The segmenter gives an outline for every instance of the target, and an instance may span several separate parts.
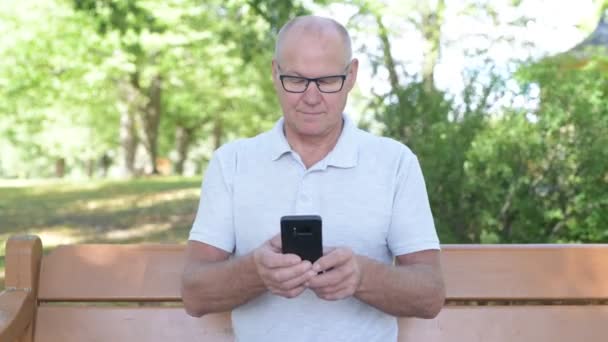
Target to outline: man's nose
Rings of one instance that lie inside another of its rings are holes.
[[[322,101],[322,95],[318,88],[318,85],[314,82],[310,82],[309,86],[308,87],[304,93],[303,98],[304,102],[308,104],[316,104]]]

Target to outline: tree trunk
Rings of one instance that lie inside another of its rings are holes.
[[[184,172],[184,164],[188,157],[189,148],[192,141],[193,132],[193,128],[187,128],[179,125],[176,129],[176,147],[178,154],[178,159],[175,165],[174,172],[182,176]]]
[[[66,163],[65,158],[58,158],[57,160],[56,158],[55,169],[55,174],[57,178],[63,178],[65,175],[65,171]]]
[[[100,159],[100,162],[102,170],[102,177],[105,178],[107,177],[109,169],[112,163],[112,160],[108,152],[104,152]]]
[[[143,109],[142,116],[143,135],[144,145],[148,154],[150,164],[149,166],[152,174],[158,174],[157,160],[158,154],[158,134],[161,115],[161,108],[162,78],[157,74],[151,82],[148,92],[148,101],[146,105]]]
[[[381,46],[383,53],[384,64],[389,74],[389,80],[391,87],[391,92],[396,98],[398,108],[403,108],[404,104],[407,100],[403,98],[402,86],[400,83],[399,77],[396,66],[396,63],[392,55],[391,48],[391,44],[389,39],[388,32],[382,21],[382,17],[377,12],[374,16],[379,29],[379,38],[381,42]],[[405,129],[400,140],[406,143],[410,140],[410,135],[409,130]],[[405,118],[409,113],[401,112]],[[404,121],[405,122],[409,122],[406,117]]]
[[[93,178],[95,170],[95,161],[92,157],[91,159],[87,160],[87,175],[89,179]]]
[[[221,145],[222,141],[223,129],[223,125],[221,117],[220,118],[219,114],[214,122],[213,135],[214,146],[214,150],[218,149]]]
[[[157,160],[158,154],[158,135],[161,113],[162,77],[157,74],[153,79],[150,84],[147,97],[143,95],[139,77],[140,75],[139,71],[136,71],[130,75],[130,80],[121,85],[122,95],[125,105],[121,114],[121,140],[125,156],[125,175],[130,176],[135,175],[135,161],[137,145],[141,140],[148,156],[149,170],[152,174],[158,174]]]
[[[127,177],[132,177],[135,173],[135,159],[138,140],[136,134],[134,115],[130,111],[128,108],[123,108],[120,119],[120,140],[123,153],[124,162],[123,167],[123,175]],[[128,105],[124,106],[128,107]]]
[[[388,37],[388,33],[386,28],[383,23],[380,14],[375,14],[375,19],[377,23],[379,30],[379,37],[382,44],[383,56],[385,67],[387,68],[389,75],[389,80],[393,94],[398,94],[398,90],[400,86],[400,82],[396,68],[396,64],[392,55],[391,50],[391,45]]]
[[[420,27],[421,32],[424,38],[424,59],[422,67],[422,74],[424,87],[425,91],[430,92],[435,89],[434,76],[434,70],[437,64],[439,57],[441,38],[441,30],[444,20],[445,4],[445,0],[439,0],[436,9],[432,9],[426,5],[426,13],[422,12],[422,21]]]
[[[120,116],[120,128],[119,133],[123,159],[122,172],[123,176],[132,178],[135,174],[135,162],[137,146],[140,143],[137,135],[136,118],[137,112],[139,111],[141,100],[141,96],[139,90],[139,74],[137,71],[129,75],[130,79],[119,81],[119,95],[121,102],[119,106]]]

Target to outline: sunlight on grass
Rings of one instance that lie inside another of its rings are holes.
[[[196,188],[192,189],[182,189],[171,191],[166,191],[161,193],[144,195],[139,194],[125,195],[119,197],[113,198],[94,199],[75,204],[72,207],[61,210],[61,213],[76,210],[95,210],[104,209],[108,210],[127,207],[147,207],[169,201],[173,201],[183,199],[198,198],[200,190]]]
[[[200,193],[200,178],[164,177],[153,177],[130,180],[98,180],[76,181],[50,180],[0,180],[0,290],[3,288],[5,243],[10,236],[32,234],[40,237],[46,254],[59,245],[85,243],[185,243],[195,215]]]
[[[93,190],[98,189],[110,181],[72,181],[57,179],[0,179],[0,188],[13,189],[26,189],[29,194],[36,195],[44,194],[49,192],[58,193],[62,193],[74,191]]]
[[[45,247],[56,247],[60,245],[64,245],[78,243],[84,240],[85,236],[76,230],[72,228],[67,227],[63,227],[62,229],[53,228],[53,230],[44,230],[35,232],[35,235],[39,236],[43,242]]]
[[[0,234],[0,241],[5,241],[0,248],[0,255],[5,255],[5,244],[10,236],[19,235],[36,235],[40,237],[43,242],[44,247],[55,247],[60,245],[76,243],[83,241],[86,237],[79,231],[77,227],[61,226],[60,227],[44,228],[33,231],[25,231],[18,234]]]
[[[16,188],[40,186],[44,186],[61,184],[65,184],[67,182],[63,180],[49,179],[0,179],[0,187],[7,188]]]

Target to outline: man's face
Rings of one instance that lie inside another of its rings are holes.
[[[277,60],[273,60],[273,79],[275,87],[285,118],[285,129],[287,134],[297,135],[301,137],[323,137],[340,130],[342,121],[342,113],[345,107],[348,93],[352,88],[356,79],[358,64],[357,59],[347,62],[343,43],[338,33],[312,36],[312,35],[300,32],[290,32],[285,39]],[[334,93],[322,93],[314,82],[310,82],[306,90],[301,93],[290,93],[284,89],[280,79],[281,75],[311,78],[339,75],[346,75],[342,89]]]

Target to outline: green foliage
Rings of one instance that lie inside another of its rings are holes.
[[[525,88],[533,82],[541,87],[540,105],[535,113],[509,110],[501,116],[493,118],[482,110],[473,110],[455,120],[449,115],[457,110],[440,92],[426,93],[422,84],[411,84],[398,92],[402,105],[391,104],[379,113],[379,120],[385,124],[384,133],[407,143],[418,155],[422,164],[437,225],[444,242],[458,241],[506,243],[513,242],[608,242],[608,160],[608,105],[607,100],[608,84],[601,68],[602,60],[594,60],[582,69],[570,69],[555,61],[529,65],[521,69],[519,75]]]
[[[608,68],[606,49],[597,48],[575,55],[568,55],[522,66],[517,74],[521,92],[512,87],[513,81],[497,75],[490,64],[487,73],[482,66],[469,72],[467,85],[462,93],[449,96],[424,80],[430,73],[405,77],[409,82],[405,86],[387,48],[380,56],[370,56],[375,67],[384,66],[389,72],[392,91],[380,96],[369,106],[382,126],[382,133],[405,143],[418,155],[422,165],[436,224],[443,242],[472,242],[495,243],[526,242],[608,242],[607,222],[608,162],[606,145],[608,137],[607,114]],[[500,17],[493,4],[466,2],[461,13],[468,16],[487,15],[496,25]],[[493,102],[510,92],[511,97],[538,104],[536,109],[530,112],[516,107],[500,106]],[[442,27],[432,21],[419,23],[415,30],[424,36],[426,44],[437,43],[437,36],[424,34],[433,30],[439,35]],[[424,10],[405,2],[400,8],[410,7],[408,15],[424,17]],[[432,50],[425,53],[423,65],[432,64]],[[379,37],[385,47],[389,46],[386,34],[380,29]],[[511,22],[516,25],[527,21],[526,17]],[[540,88],[540,98],[529,91]],[[513,6],[521,5],[521,1],[512,1]],[[481,72],[488,74],[481,79]],[[508,40],[507,36],[496,39]]]
[[[536,179],[539,185],[547,190],[542,193],[543,222],[546,229],[545,236],[550,240],[589,241],[608,241],[608,198],[608,151],[605,147],[608,143],[608,80],[606,76],[606,55],[590,56],[588,60],[579,60],[576,68],[571,64],[568,56],[529,66],[523,69],[520,75],[523,81],[536,82],[541,86],[540,107],[536,115],[538,119],[535,126],[540,144],[539,151],[536,157],[536,163],[541,169]]]
[[[6,86],[0,88],[0,110],[5,114],[0,117],[0,135],[4,145],[3,152],[13,155],[14,159],[0,162],[0,174],[31,176],[39,175],[48,176],[53,173],[48,170],[56,158],[63,157],[73,160],[94,155],[97,149],[111,145],[106,129],[101,125],[96,134],[92,134],[92,125],[100,115],[111,116],[111,111],[103,110],[112,103],[108,101],[107,84],[98,78],[92,69],[101,61],[96,54],[89,54],[89,49],[101,48],[106,44],[97,39],[92,31],[87,29],[87,20],[77,16],[67,7],[49,5],[40,7],[28,1],[11,8],[15,17],[7,26],[1,27],[5,44],[0,45],[0,58],[5,62],[0,70],[0,80],[5,80]],[[7,145],[20,147],[8,152]],[[45,22],[48,26],[36,25],[37,21]]]
[[[207,145],[238,136],[253,135],[269,127],[279,115],[270,74],[270,62],[274,46],[274,33],[292,14],[307,12],[299,2],[283,1],[272,4],[253,1],[207,1],[175,0],[164,2],[125,0],[92,1],[88,0],[47,1],[43,7],[36,0],[25,0],[7,6],[7,25],[0,26],[1,33],[0,56],[4,62],[0,70],[0,110],[5,114],[0,117],[0,151],[4,157],[0,161],[0,175],[15,177],[46,177],[55,175],[55,164],[61,159],[66,162],[68,172],[83,174],[105,154],[111,151],[116,162],[124,152],[119,138],[121,113],[130,112],[135,118],[136,140],[152,144],[158,143],[161,156],[168,156],[176,150],[175,130],[186,127],[192,134],[191,145]],[[155,102],[160,103],[158,136],[151,134],[150,109]],[[160,91],[154,93],[153,80],[162,80]]]
[[[378,113],[377,118],[383,125],[383,134],[401,141],[410,147],[418,157],[424,172],[429,196],[434,213],[438,230],[444,242],[468,241],[472,238],[467,225],[469,203],[463,190],[466,184],[464,171],[465,153],[469,148],[472,139],[483,126],[483,119],[472,104],[456,119],[458,109],[456,105],[445,93],[438,90],[427,91],[423,82],[415,82],[397,90],[398,103],[392,103]]]
[[[103,34],[115,29],[124,34],[130,30],[139,33],[147,28],[153,32],[162,32],[167,26],[160,24],[151,11],[141,5],[141,1],[133,0],[73,0],[75,9],[91,13],[96,19],[99,32]]]
[[[116,163],[125,153],[121,138],[121,119],[126,112],[135,118],[136,140],[146,144],[158,144],[158,156],[197,163],[199,170],[212,149],[232,138],[254,135],[270,127],[280,114],[271,79],[270,63],[274,47],[274,36],[285,21],[295,15],[307,14],[310,2],[267,0],[196,1],[192,0],[149,1],[139,0],[25,0],[0,3],[0,150],[0,177],[52,177],[64,162],[68,174],[83,175],[98,167],[101,156],[110,154]],[[369,105],[373,123],[380,123],[383,134],[405,142],[420,158],[441,242],[608,242],[608,79],[608,60],[605,49],[588,50],[576,57],[568,54],[521,66],[516,77],[522,92],[506,87],[509,75],[495,76],[491,62],[464,72],[466,86],[460,94],[449,94],[436,88],[432,80],[439,53],[445,46],[442,35],[443,14],[457,13],[498,23],[502,19],[494,4],[476,2],[423,4],[411,1],[391,3],[364,0],[346,2],[359,10],[351,21],[351,33],[378,36],[378,44],[365,42],[375,75],[389,70],[391,91],[373,96]],[[404,29],[421,37],[427,45],[420,74],[412,74],[408,65],[391,55],[391,40]],[[507,92],[537,106],[531,110],[495,103]],[[482,62],[486,51],[481,48],[467,53]],[[158,132],[150,120],[153,106],[158,108]],[[341,1],[312,1],[320,5]],[[520,1],[508,1],[502,3],[520,5]],[[57,219],[70,223],[70,216]],[[597,4],[605,10],[606,0]]]

